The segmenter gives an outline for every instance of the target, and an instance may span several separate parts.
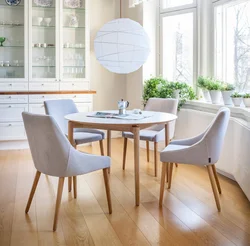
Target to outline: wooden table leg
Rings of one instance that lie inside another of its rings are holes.
[[[170,141],[169,134],[169,125],[167,122],[165,125],[165,147],[167,147]],[[168,182],[168,175],[169,169],[169,165],[167,162],[166,167],[167,172],[166,175],[166,182]]]
[[[134,163],[135,181],[135,196],[136,206],[139,206],[140,200],[140,183],[139,170],[140,172],[139,163],[139,152],[140,134],[140,127],[136,126],[133,126],[134,142]]]
[[[110,158],[111,156],[111,131],[109,130],[107,130],[107,154]],[[109,168],[108,171],[109,174],[111,169],[111,168]]]
[[[73,126],[73,122],[69,121],[68,124],[68,139],[72,146],[75,147],[74,145],[73,130],[74,129]],[[68,192],[71,192],[72,188],[72,177],[69,177],[68,180]]]

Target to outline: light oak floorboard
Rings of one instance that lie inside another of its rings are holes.
[[[112,172],[110,176],[110,183],[113,214],[109,215],[102,170],[78,177],[78,194],[77,199],[73,199],[73,194],[67,192],[67,182],[65,182],[57,230],[54,234],[52,230],[56,197],[58,178],[41,175],[29,212],[26,216],[24,211],[36,171],[33,165],[29,150],[11,151],[0,151],[0,245],[6,246],[11,245],[37,245],[41,246],[60,245],[182,245],[217,245],[250,245],[250,203],[245,196],[236,182],[219,175],[223,195],[219,195],[222,211],[218,214],[207,172],[205,168],[180,164],[178,168],[173,167],[173,174],[171,190],[165,189],[162,209],[158,207],[159,200],[161,165],[158,165],[158,178],[153,177],[154,167],[151,162],[148,164],[146,150],[140,149],[140,182],[141,202],[139,208],[134,205],[134,169],[133,144],[128,140],[126,170],[122,171],[122,158],[123,139],[112,139]],[[99,143],[79,148],[84,151],[100,155]],[[153,150],[149,153],[153,157]],[[103,146],[106,150],[106,142]]]

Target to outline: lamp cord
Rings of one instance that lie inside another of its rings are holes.
[[[122,0],[120,0],[120,18],[122,18]]]

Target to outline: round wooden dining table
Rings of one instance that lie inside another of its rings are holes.
[[[121,119],[106,117],[108,118],[99,118],[93,117],[96,112],[80,113],[76,113],[64,116],[67,121],[68,119],[68,138],[71,144],[74,145],[73,132],[75,128],[89,128],[107,130],[107,155],[111,157],[111,131],[123,131],[132,132],[134,136],[134,157],[135,197],[135,203],[138,207],[140,203],[140,176],[139,171],[140,165],[139,154],[140,130],[144,129],[157,124],[165,124],[165,147],[169,144],[169,123],[177,119],[177,115],[160,112],[148,111],[142,111],[143,119]],[[118,110],[108,110],[103,111],[98,111],[98,112],[111,114],[118,113]],[[132,114],[131,110],[126,112],[129,114]]]

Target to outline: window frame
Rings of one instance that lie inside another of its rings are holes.
[[[197,6],[191,8],[187,8],[187,5],[183,5],[181,9],[178,6],[178,10],[173,10],[172,8],[167,11],[160,13],[160,21],[159,19],[160,27],[160,32],[159,30],[160,36],[159,45],[160,49],[159,56],[159,74],[163,76],[163,18],[165,17],[179,15],[183,14],[192,13],[193,15],[193,80],[190,85],[195,91],[196,89],[195,82],[197,78],[198,74],[198,33],[197,12]]]
[[[217,59],[217,21],[216,8],[223,5],[227,5],[227,8],[239,4],[249,1],[250,0],[212,0],[212,5],[213,13],[212,17],[213,23],[213,41],[211,45],[213,45],[213,51],[214,59],[212,60],[213,64],[212,63],[213,73],[213,77],[217,77],[218,72]],[[226,66],[225,62],[227,59],[227,54],[226,49],[227,51],[227,45],[223,45],[225,42],[227,36],[227,32],[225,26],[225,21],[227,16],[228,15],[223,13],[221,17],[222,25],[222,36],[221,34],[222,40],[222,45],[221,49],[222,53],[222,67],[220,73],[222,74],[222,78],[219,79],[226,81],[227,79],[227,69],[224,67]]]
[[[193,3],[189,4],[186,4],[178,6],[167,8],[162,7],[164,6],[164,5],[163,1],[165,0],[160,0],[160,13],[171,12],[182,10],[194,8],[198,7],[197,6],[197,0],[193,0]]]

